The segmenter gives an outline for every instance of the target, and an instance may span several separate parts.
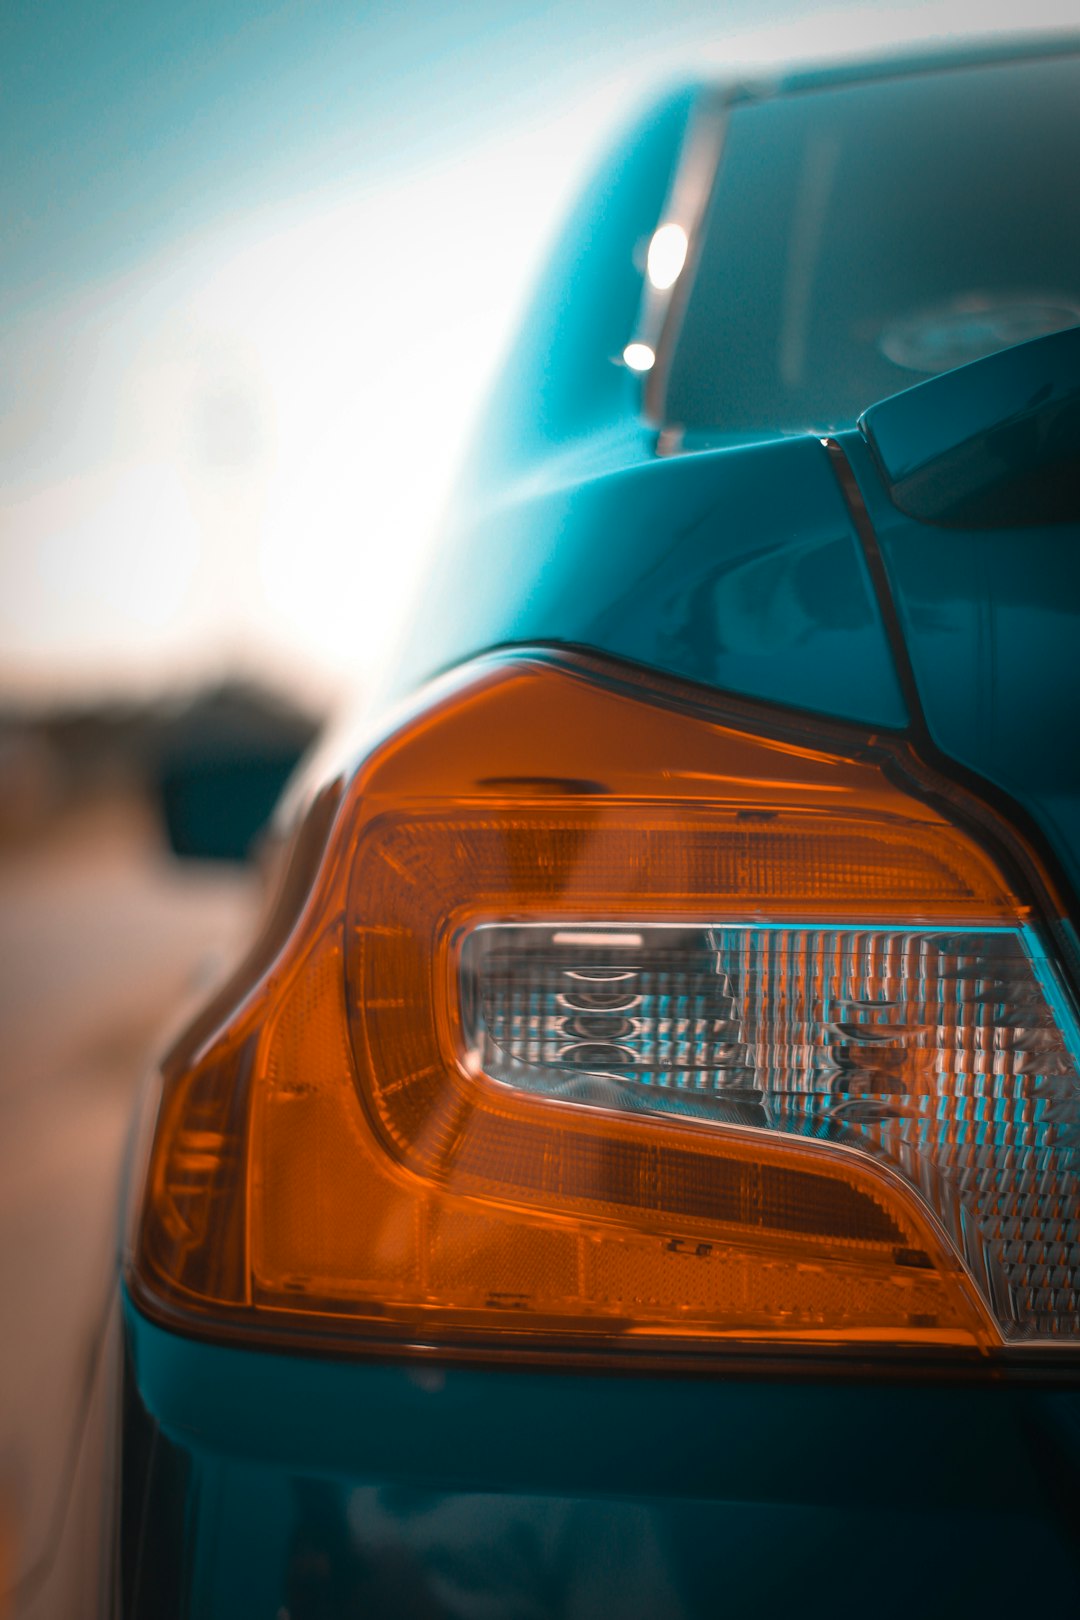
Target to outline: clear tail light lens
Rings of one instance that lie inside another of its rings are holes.
[[[1030,905],[967,832],[900,784],[888,749],[843,747],[818,735],[761,736],[697,700],[581,660],[524,654],[485,660],[445,687],[358,767],[315,880],[286,943],[208,1039],[169,1071],[139,1215],[131,1278],[143,1304],[214,1331],[520,1350],[827,1343],[977,1349],[1080,1343],[1080,1220],[1075,1145],[1080,1103],[1071,1002],[1044,955]]]
[[[516,1090],[607,1110],[702,1120],[848,1145],[894,1167],[935,1211],[989,1299],[1006,1338],[1080,1336],[1080,1231],[1075,1220],[1080,1194],[1073,1137],[1079,1118],[1075,1065],[1040,981],[1038,960],[1019,929],[936,930],[654,925],[556,924],[481,925],[467,934],[461,947],[461,994],[468,1067]]]

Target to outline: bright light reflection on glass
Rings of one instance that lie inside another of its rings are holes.
[[[668,223],[658,227],[651,239],[647,257],[647,272],[649,280],[653,287],[662,291],[672,287],[684,267],[688,249],[688,237],[683,227],[675,223]]]
[[[632,342],[624,348],[622,357],[624,362],[631,370],[641,373],[647,372],[653,367],[656,357],[653,349],[644,343]]]

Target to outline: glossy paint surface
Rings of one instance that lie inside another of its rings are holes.
[[[938,749],[1013,797],[1037,822],[1076,889],[1080,889],[1080,649],[1080,523],[986,529],[945,529],[913,520],[892,504],[858,433],[842,439],[857,476],[887,569],[927,726]]]
[[[425,1616],[706,1616],[719,1612],[842,1615],[933,1613],[1011,1614],[1031,1596],[1034,1571],[1044,1612],[1068,1612],[1080,1570],[1062,1478],[1080,1465],[1080,1397],[1077,1393],[950,1385],[642,1376],[341,1361],[253,1353],[184,1341],[158,1329],[127,1306],[126,1587],[122,1612],[168,1615]]]
[[[568,643],[584,645],[739,694],[885,727],[902,727],[907,716],[860,547],[826,453],[815,439],[803,438],[655,461],[499,506],[475,525],[443,557],[399,676],[403,690],[483,649],[507,643]]]

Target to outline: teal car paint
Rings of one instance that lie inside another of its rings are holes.
[[[485,650],[522,642],[578,646],[764,704],[906,736],[1008,816],[1028,817],[1050,860],[1080,888],[1080,657],[1080,537],[1074,520],[965,528],[916,518],[896,502],[901,469],[941,459],[904,444],[904,406],[882,405],[913,382],[1080,321],[1080,260],[1060,178],[1076,159],[1080,55],[1047,47],[808,74],[724,93],[696,87],[669,97],[633,132],[586,195],[556,251],[463,477],[454,528],[388,695]],[[106,1613],[141,1616],[437,1616],[441,1620],[531,1620],[532,1616],[929,1615],[1069,1614],[1080,1588],[1080,1377],[989,1374],[971,1356],[934,1368],[774,1357],[674,1371],[457,1362],[435,1353],[347,1357],[213,1344],[150,1321],[122,1291],[119,1483]],[[641,322],[643,249],[662,218],[702,98],[726,120],[685,290],[676,292],[677,341],[645,385],[619,359]],[[1000,243],[1003,286],[971,308],[972,262],[950,214],[930,241],[927,222],[951,194],[979,248]],[[870,204],[896,215],[878,285],[890,291],[876,312],[858,229]],[[960,149],[984,149],[987,197],[934,191]],[[998,184],[1037,222],[1026,234],[993,216]],[[941,291],[951,252],[962,261],[954,299]],[[1055,162],[1027,183],[1013,159]]]
[[[718,1613],[827,1615],[1008,1614],[1023,1604],[1037,1562],[1040,1603],[1069,1610],[1079,1574],[1072,1516],[1061,1489],[1080,1470],[1080,1393],[1070,1390],[811,1378],[615,1375],[576,1370],[474,1367],[413,1360],[395,1365],[255,1353],[182,1339],[150,1323],[128,1303],[127,1579],[128,1612],[246,1619],[257,1615],[500,1617],[619,1615],[694,1620]]]
[[[1046,847],[1064,869],[1075,893],[1080,891],[1080,750],[1075,746],[1080,707],[1080,659],[1076,648],[1080,618],[1080,523],[944,530],[909,517],[893,504],[859,434],[842,439],[859,482],[886,568],[926,725],[936,749],[1006,795],[1036,822]]]
[[[908,715],[856,532],[824,448],[813,438],[792,438],[735,450],[717,450],[647,463],[497,507],[448,549],[436,570],[400,678],[404,689],[488,646],[571,642],[752,698],[803,708],[880,727],[902,728]]]

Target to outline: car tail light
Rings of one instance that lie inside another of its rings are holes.
[[[145,1306],[205,1330],[538,1353],[541,1347],[701,1349],[717,1344],[941,1346],[982,1349],[1080,1341],[1077,1041],[1067,988],[1049,965],[1031,903],[969,833],[900,779],[889,747],[840,745],[819,725],[762,736],[701,698],[578,657],[539,654],[491,656],[442,686],[356,769],[291,933],[213,1033],[168,1068],[134,1236],[131,1282]]]

